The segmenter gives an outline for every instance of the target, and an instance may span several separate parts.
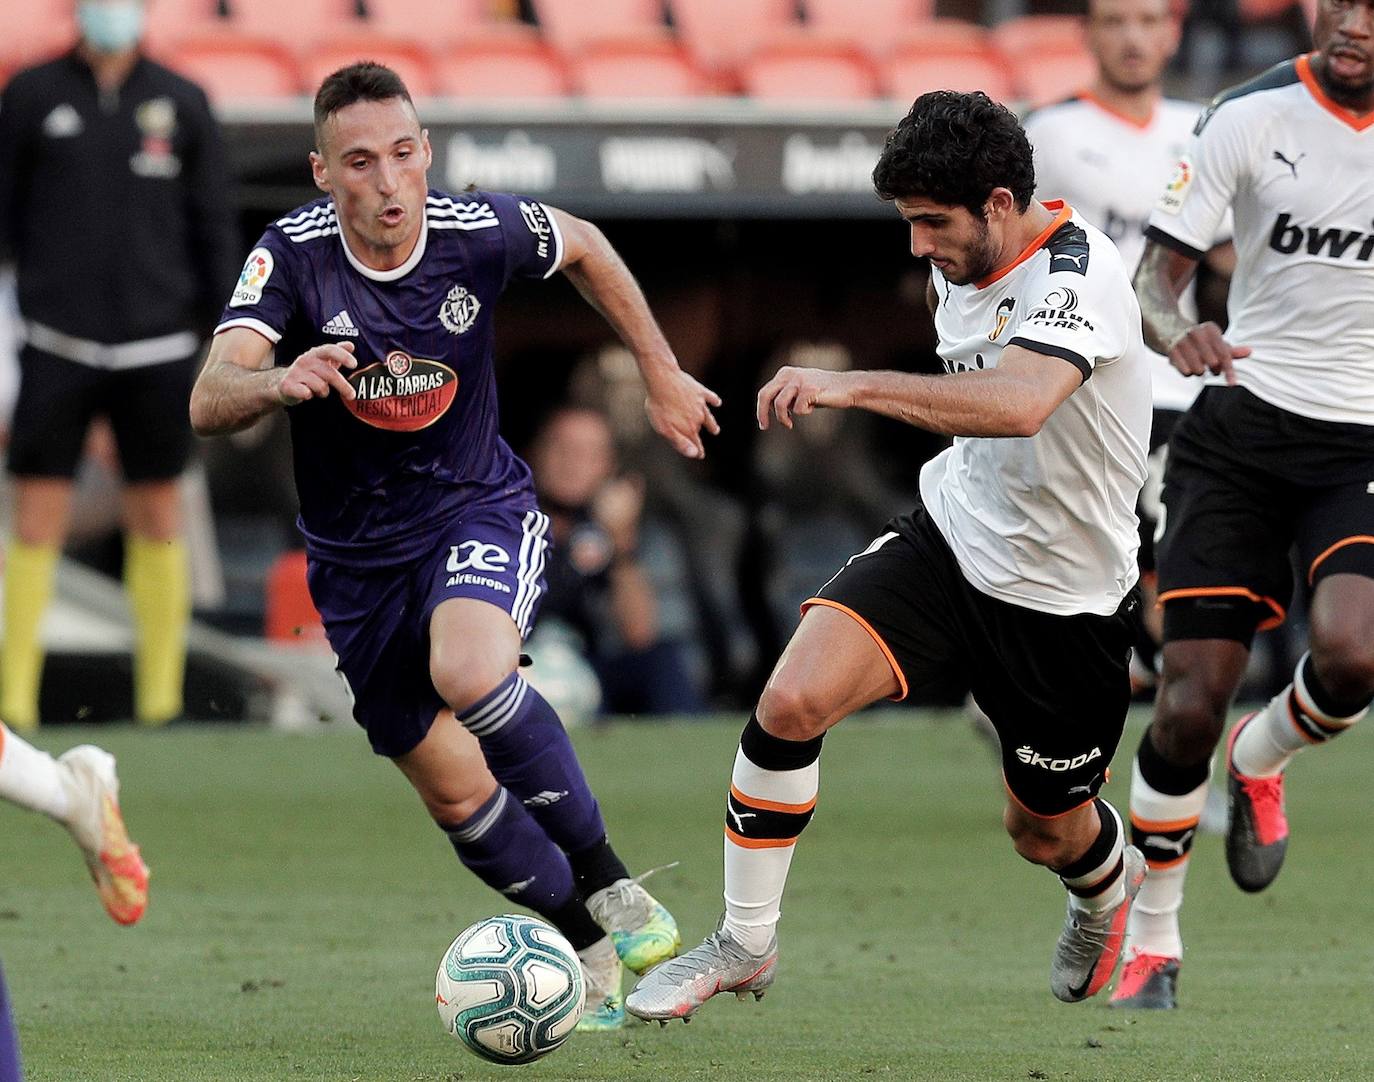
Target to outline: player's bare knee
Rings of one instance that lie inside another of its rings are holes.
[[[757,710],[757,717],[764,730],[782,739],[800,741],[812,739],[824,733],[830,720],[829,713],[819,699],[802,684],[794,682],[770,682],[761,696]]]
[[[1230,698],[1229,690],[1211,685],[1204,675],[1198,674],[1191,677],[1164,681],[1158,693],[1154,717],[1151,726],[1151,741],[1157,751],[1168,761],[1180,766],[1193,765],[1210,757],[1220,739]]]
[[[469,785],[460,777],[445,780],[442,787],[428,790],[417,785],[417,791],[430,817],[438,824],[451,827],[463,823],[472,818],[489,798],[494,790],[494,782],[488,777],[476,779]]]
[[[451,709],[460,714],[489,694],[509,676],[515,665],[493,655],[480,653],[456,658],[431,657],[430,666],[431,680],[437,693]]]
[[[1073,854],[1067,851],[1066,842],[1054,832],[1038,826],[1035,821],[1008,809],[1004,817],[1004,825],[1019,856],[1031,863],[1051,867],[1059,867],[1071,862]]]
[[[1327,692],[1341,701],[1356,702],[1374,693],[1374,622],[1362,613],[1346,611],[1331,612],[1320,606],[1314,606],[1311,616],[1309,646],[1316,675]]]

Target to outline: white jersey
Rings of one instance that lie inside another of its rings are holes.
[[[1332,422],[1374,424],[1374,113],[1358,116],[1331,101],[1316,81],[1307,56],[1279,65],[1256,79],[1220,96],[1209,109],[1150,218],[1149,234],[1158,241],[1200,258],[1228,207],[1233,208],[1237,268],[1230,287],[1228,342],[1251,347],[1254,353],[1233,366],[1239,384],[1270,404],[1299,415]],[[1225,382],[1220,376],[1208,376],[1207,383]]]
[[[1166,99],[1159,101],[1145,124],[1116,111],[1087,92],[1033,112],[1023,124],[1034,150],[1037,188],[1041,198],[1063,198],[1073,205],[1077,213],[1103,231],[1117,246],[1127,270],[1133,273],[1143,252],[1148,218],[1175,164],[1185,152],[1201,110],[1195,103]],[[1179,373],[1164,356],[1151,351],[1151,383],[1156,408],[1185,410],[1201,390],[1201,380]],[[1220,240],[1230,234],[1227,221],[1217,235]]]
[[[1044,355],[1045,364],[1072,363],[1082,372],[1083,385],[1055,410],[1035,436],[1024,438],[961,437],[920,471],[922,501],[951,548],[965,577],[980,591],[1012,604],[1058,615],[1114,613],[1136,580],[1137,521],[1134,506],[1145,476],[1151,413],[1148,352],[1142,341],[1139,308],[1124,265],[1112,241],[1060,202],[1049,202],[1055,221],[1011,264],[985,281],[954,287],[933,267],[931,276],[939,298],[935,319],[939,352],[948,373],[995,368],[1005,346],[1014,344]]]

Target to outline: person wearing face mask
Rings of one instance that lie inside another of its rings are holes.
[[[124,481],[125,577],[136,626],[134,715],[142,722],[159,725],[181,713],[189,587],[178,486],[191,446],[188,405],[198,350],[238,269],[236,225],[223,146],[203,90],[143,55],[140,46],[148,6],[141,0],[80,0],[74,5],[80,37],[68,54],[17,73],[0,95],[0,264],[14,263],[23,333],[20,385],[7,461],[16,494],[5,568],[3,646],[0,650],[0,718],[21,731],[37,726],[42,657],[39,630],[72,510],[74,473],[91,419],[107,417],[116,437]]]

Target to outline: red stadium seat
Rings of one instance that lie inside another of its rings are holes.
[[[661,0],[532,0],[535,13],[546,38],[565,53],[572,53],[599,39],[658,30],[665,26],[664,9]]]
[[[191,39],[179,43],[169,57],[170,65],[198,83],[215,103],[253,103],[295,96],[303,92],[300,74],[290,53],[275,41],[265,41],[237,35],[215,35],[210,37]]]
[[[568,76],[562,60],[537,34],[520,32],[516,27],[493,30],[462,40],[439,55],[439,86],[441,94],[465,98],[530,98],[561,97],[568,92]]]
[[[593,44],[572,59],[570,66],[574,88],[581,94],[591,97],[620,98],[676,98],[706,95],[713,91],[713,85],[682,46],[668,34],[640,34],[617,39],[606,39]]]
[[[884,94],[907,104],[927,91],[942,89],[961,91],[983,90],[993,99],[1006,102],[1014,99],[1013,86],[1005,65],[995,55],[960,52],[940,54],[917,48],[902,48],[880,63],[880,78]]]
[[[1078,51],[1042,54],[1028,53],[1011,58],[1012,78],[1020,97],[1032,107],[1049,104],[1063,99],[1087,88],[1097,76],[1097,62],[1084,49]]]
[[[311,46],[320,39],[351,29],[362,29],[353,0],[229,0],[232,27],[238,32],[279,42],[303,58]]]
[[[353,32],[340,34],[323,39],[300,56],[301,67],[308,91],[313,92],[326,77],[335,71],[361,60],[374,61],[394,70],[402,79],[414,99],[436,96],[438,85],[434,65],[428,52],[413,42],[402,39],[391,39],[377,33]]]
[[[0,40],[0,63],[12,70],[32,65],[49,59],[73,45],[77,38],[71,3],[63,3],[59,0],[3,0],[5,12]]]
[[[1001,22],[990,31],[994,47],[1010,60],[1030,54],[1078,52],[1084,49],[1084,22],[1081,17],[1072,15],[1028,15]]]
[[[929,20],[934,16],[935,0],[847,0],[804,0],[803,9],[808,25],[820,33],[848,38],[877,56],[885,53],[916,24]]]
[[[192,37],[200,37],[225,27],[225,21],[219,16],[217,0],[153,0],[146,8],[146,43],[150,51],[157,53],[165,52],[179,41]]]
[[[475,32],[479,32],[491,22],[489,0],[367,0],[368,25],[393,39],[403,39],[433,47],[449,43]]]
[[[754,98],[778,101],[842,101],[865,100],[875,96],[877,86],[876,73],[866,55],[853,43],[806,34],[781,38],[763,46],[741,65],[739,72],[744,92]]]
[[[709,67],[728,67],[738,62],[780,31],[797,25],[793,0],[669,0],[669,7],[681,38],[698,61]]]
[[[913,54],[923,52],[933,55],[947,56],[956,55],[989,55],[993,49],[987,30],[978,24],[951,18],[936,18],[914,25],[892,40],[886,52],[893,54]]]

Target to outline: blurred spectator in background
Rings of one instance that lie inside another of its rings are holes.
[[[15,262],[25,345],[9,450],[9,470],[15,480],[14,534],[6,558],[3,649],[0,653],[0,716],[19,730],[37,726],[42,652],[39,631],[72,512],[72,480],[92,417],[106,415],[114,432],[124,479],[125,579],[135,621],[135,715],[142,723],[164,723],[181,712],[189,581],[179,483],[191,447],[187,407],[200,340],[211,327],[238,265],[238,246],[226,155],[202,90],[140,53],[145,7],[141,0],[81,0],[74,6],[81,37],[69,54],[15,74],[0,98],[0,260]]]
[[[553,543],[545,573],[549,587],[543,603],[541,627],[554,619],[576,632],[601,684],[603,710],[609,713],[681,714],[701,711],[705,704],[690,677],[681,645],[661,637],[658,598],[638,554],[645,501],[645,478],[634,474],[618,475],[617,453],[611,428],[604,414],[592,408],[568,406],[557,409],[545,422],[534,441],[529,458],[541,508],[550,518]],[[530,649],[536,659],[533,679],[539,680],[539,640],[537,636]]]

